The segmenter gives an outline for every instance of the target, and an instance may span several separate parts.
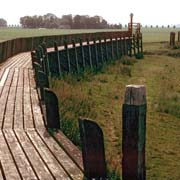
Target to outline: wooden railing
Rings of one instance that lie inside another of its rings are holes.
[[[53,47],[54,40],[55,41],[56,41],[58,46],[59,46],[63,45],[64,41],[64,40],[68,43],[66,44],[71,44],[73,39],[76,42],[78,42],[80,38],[82,41],[86,41],[86,39],[89,39],[89,41],[93,41],[95,37],[95,39],[101,39],[105,38],[105,37],[110,39],[111,38],[122,37],[122,38],[131,36],[131,32],[127,31],[116,31],[114,32],[105,32],[87,33],[71,34],[65,35],[61,35],[45,36],[35,37],[19,38],[6,41],[0,43],[0,63],[12,56],[22,52],[25,52],[34,50],[37,46],[43,42],[46,42],[47,48],[49,47]]]

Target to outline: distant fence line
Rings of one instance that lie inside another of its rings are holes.
[[[125,37],[129,37],[131,36],[131,32],[129,31],[116,31],[114,32],[105,32],[87,33],[71,34],[65,35],[61,35],[45,36],[35,37],[19,38],[6,41],[0,43],[0,63],[12,56],[22,52],[25,52],[35,50],[36,47],[43,42],[47,42],[46,43],[47,48],[52,47],[53,47],[55,41],[57,42],[57,46],[60,46],[64,44],[64,41],[66,41],[68,45],[72,43],[72,38],[76,43],[80,40],[78,39],[82,39],[82,41],[86,41],[86,39],[89,39],[89,41],[93,41],[95,37],[95,39],[104,39],[105,37],[111,39],[109,38]]]

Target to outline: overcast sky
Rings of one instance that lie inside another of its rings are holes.
[[[19,24],[19,18],[28,15],[43,15],[47,13],[52,13],[60,17],[65,14],[69,14],[76,15],[76,14],[83,15],[91,15],[89,16],[99,15],[106,19],[110,23],[118,23],[127,24],[129,21],[129,14],[132,12],[134,15],[134,21],[142,23],[144,25],[148,24],[149,25],[166,25],[171,24],[173,25],[180,24],[180,0],[170,0],[172,1],[166,0],[2,0],[0,4],[0,18],[3,18],[7,20],[8,24]]]

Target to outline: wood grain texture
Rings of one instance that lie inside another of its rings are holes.
[[[64,150],[65,148],[60,147],[56,140],[49,134],[45,127],[41,108],[34,78],[34,73],[29,52],[27,53],[22,53],[10,58],[1,65],[0,72],[0,128],[1,126],[0,135],[0,179],[15,180],[37,180],[69,180],[67,179],[75,180],[79,180],[83,179],[83,174],[79,167],[68,153]],[[64,136],[63,141],[64,144],[69,143],[69,149],[75,149],[76,147],[72,143],[70,144],[68,139]],[[79,150],[77,155],[80,156]],[[45,133],[48,136],[44,136]],[[75,151],[71,152],[75,154]]]

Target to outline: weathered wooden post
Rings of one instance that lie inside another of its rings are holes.
[[[124,45],[122,35],[120,38],[120,43],[121,51],[121,55],[125,55],[124,52]]]
[[[46,45],[46,44],[44,41],[41,45],[43,52],[43,58],[46,70],[46,74],[49,75],[50,73],[49,61],[48,56]]]
[[[133,46],[134,55],[136,55],[136,41],[135,34],[133,34],[133,44],[132,42]]]
[[[146,178],[145,165],[145,153],[146,131],[146,111],[147,107],[146,100],[146,90],[144,85],[128,85],[126,88],[125,96],[124,100],[122,116],[123,116],[123,129],[122,150],[123,155],[122,164],[122,170],[123,180],[145,180]]]
[[[91,70],[93,70],[92,59],[91,50],[91,48],[88,37],[86,40],[87,42],[88,50],[88,54],[90,66]]]
[[[85,59],[84,50],[83,46],[82,39],[79,39],[81,49],[81,53],[83,65],[83,69],[85,70]]]
[[[103,53],[102,42],[100,37],[99,40],[100,52],[101,58],[101,62],[104,63],[103,60],[104,60]]]
[[[96,64],[96,68],[100,67],[99,66],[98,53],[99,53],[97,49],[96,38],[94,38],[93,41],[94,43],[94,47],[93,45],[94,49],[95,57]]]
[[[60,62],[60,58],[58,49],[57,42],[54,42],[54,50],[56,53],[58,64],[58,69],[60,78],[62,75],[61,65]]]
[[[175,32],[170,32],[170,46],[174,46],[175,44]]]
[[[74,49],[75,60],[76,64],[76,69],[79,74],[79,67],[78,58],[76,46],[75,40],[72,40],[72,44]]]
[[[106,166],[105,157],[104,144],[103,133],[100,127],[94,122],[90,120],[81,118],[79,121],[80,134],[82,145],[82,153],[84,169],[85,176],[88,180],[89,179],[106,180]]]
[[[119,52],[118,47],[119,47],[118,38],[116,36],[116,56],[118,60],[119,56]]]
[[[68,63],[68,70],[70,74],[71,72],[71,68],[70,59],[68,46],[66,41],[64,39],[64,48],[66,51]]]
[[[40,58],[42,58],[44,54],[43,49],[41,45],[38,46],[38,47]]]
[[[42,64],[41,63],[41,59],[40,52],[38,48],[36,48],[35,51],[35,56],[37,57],[38,63]]]
[[[143,40],[142,33],[140,33],[140,35],[141,39],[140,37],[141,43],[141,51],[143,54]]]
[[[40,89],[41,99],[41,101],[44,101],[44,88],[48,88],[49,87],[49,83],[48,76],[42,71],[38,71],[37,74],[37,80],[36,78],[37,87],[41,88]]]
[[[127,39],[124,35],[124,51],[125,55],[128,55],[127,48]]]
[[[33,62],[33,66],[35,74],[35,80],[38,81],[38,71],[42,71],[42,67],[39,63],[35,62]]]
[[[36,56],[36,53],[33,51],[31,51],[31,56],[32,66],[34,69],[34,65],[35,61],[37,63],[39,63],[39,61]]]
[[[180,42],[180,31],[178,31],[178,42]]]
[[[106,59],[107,62],[109,59],[108,52],[108,48],[107,44],[106,37],[104,39],[105,47]]]
[[[133,16],[134,16],[132,12],[130,15],[130,24],[128,28],[128,31],[130,31],[132,37],[133,29]]]
[[[46,55],[47,53],[46,43],[44,41],[41,45],[41,46],[43,50],[43,54]]]
[[[59,114],[58,99],[56,95],[52,91],[47,88],[45,88],[44,91],[45,103],[46,109],[46,113],[47,127],[49,128],[56,129],[60,129],[60,118]]]
[[[114,59],[114,51],[113,38],[111,36],[110,40],[111,44],[111,58]]]

